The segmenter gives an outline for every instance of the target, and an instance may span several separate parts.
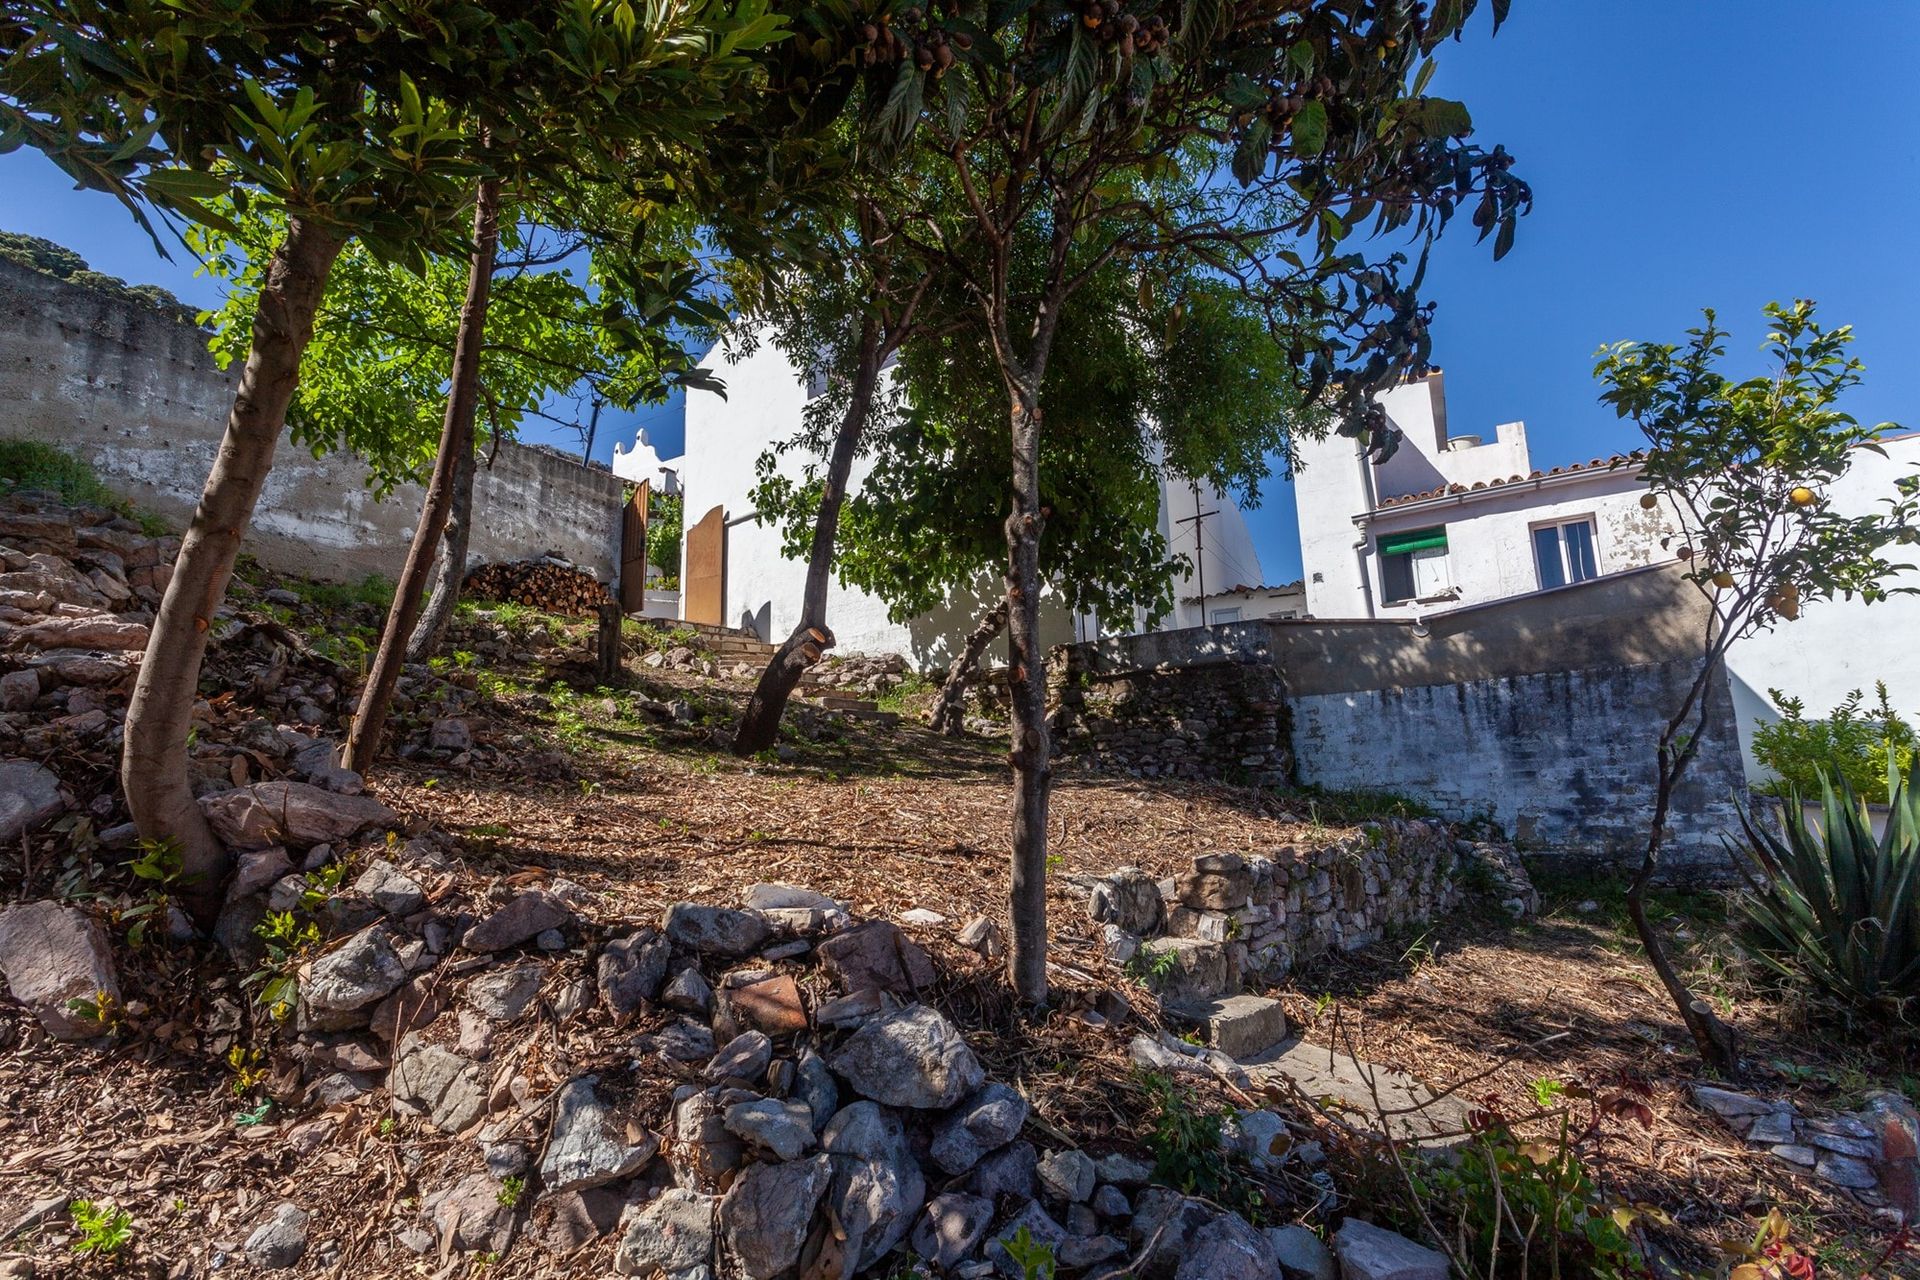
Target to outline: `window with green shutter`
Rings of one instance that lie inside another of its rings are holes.
[[[1449,587],[1448,546],[1445,525],[1428,528],[1378,535],[1377,548],[1380,559],[1382,600],[1389,604],[1439,595]]]

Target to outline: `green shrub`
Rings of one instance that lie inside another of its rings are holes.
[[[38,489],[56,492],[69,504],[119,508],[121,502],[100,480],[89,464],[49,445],[34,441],[0,440],[0,493],[22,489]]]
[[[1765,789],[1782,797],[1793,791],[1809,796],[1820,792],[1822,772],[1837,771],[1858,794],[1877,794],[1885,784],[1890,756],[1902,775],[1911,770],[1915,751],[1915,732],[1891,707],[1885,682],[1876,682],[1877,704],[1873,711],[1861,713],[1862,691],[1854,689],[1826,719],[1806,720],[1804,702],[1773,689],[1768,694],[1781,715],[1779,721],[1757,723],[1753,737],[1754,757],[1778,778]]]
[[[1833,995],[1856,1005],[1897,1002],[1920,994],[1920,768],[1888,779],[1889,815],[1883,837],[1875,838],[1866,806],[1843,774],[1821,784],[1821,823],[1809,826],[1797,792],[1791,792],[1781,810],[1778,835],[1743,811],[1744,847],[1751,891],[1743,900],[1758,956],[1783,974],[1806,978]]]

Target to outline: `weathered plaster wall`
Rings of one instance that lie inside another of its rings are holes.
[[[1298,782],[1332,789],[1390,791],[1420,800],[1449,818],[1491,817],[1531,849],[1618,863],[1636,857],[1653,810],[1653,743],[1695,672],[1705,602],[1667,565],[1626,572],[1575,586],[1437,615],[1417,626],[1410,621],[1274,621],[1107,641],[1079,650],[1092,687],[1126,691],[1097,706],[1098,718],[1117,723],[1068,738],[1068,746],[1135,773],[1168,773],[1212,764],[1205,776],[1228,777],[1242,723],[1265,699],[1246,690],[1250,671],[1269,670],[1285,698],[1278,722],[1290,731],[1291,767]],[[1719,835],[1737,823],[1732,798],[1745,787],[1731,700],[1723,678],[1711,688],[1709,728],[1670,821],[1672,869],[1713,875],[1726,867]],[[1164,753],[1152,754],[1152,737],[1170,707],[1186,708],[1195,724],[1225,727],[1218,744],[1168,732]],[[1128,708],[1140,709],[1140,731],[1128,736],[1120,725]],[[1240,717],[1218,708],[1241,702]]]
[[[110,486],[149,510],[181,524],[191,515],[217,450],[232,397],[232,380],[213,364],[201,332],[152,309],[85,289],[0,260],[0,436],[45,441],[86,459]],[[405,486],[379,501],[365,484],[366,468],[349,454],[317,458],[283,439],[247,537],[246,549],[271,566],[327,578],[354,579],[373,572],[394,576],[403,558],[423,495],[418,486]],[[610,580],[617,571],[621,479],[546,450],[506,444],[476,478],[473,559],[517,559],[554,551]]]

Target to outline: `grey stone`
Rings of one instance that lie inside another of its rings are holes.
[[[911,1247],[939,1271],[949,1271],[974,1251],[986,1234],[994,1214],[994,1201],[985,1198],[956,1192],[948,1192],[935,1197],[927,1204],[911,1234]]]
[[[836,900],[812,890],[781,884],[761,883],[749,886],[743,897],[742,906],[753,911],[783,910],[808,910],[835,911],[841,908]]]
[[[822,1028],[860,1027],[880,1014],[898,1006],[892,996],[876,988],[870,988],[823,1002],[815,1008],[815,1023]]]
[[[746,1145],[724,1126],[725,1109],[737,1102],[750,1100],[755,1095],[731,1088],[696,1089],[690,1086],[676,1094],[672,1126],[676,1143],[676,1176],[681,1185],[708,1192],[715,1189],[725,1174],[744,1163]]]
[[[22,712],[31,710],[40,693],[40,676],[35,670],[20,670],[0,675],[0,712]]]
[[[1149,981],[1165,1002],[1177,1004],[1196,1004],[1210,1002],[1233,989],[1238,977],[1229,961],[1227,944],[1180,937],[1166,937],[1144,941],[1139,952],[1150,976]]]
[[[1096,1158],[1096,1170],[1100,1180],[1122,1188],[1145,1186],[1152,1180],[1154,1169],[1152,1162],[1119,1153],[1113,1153]]]
[[[281,842],[303,847],[321,843],[340,845],[367,827],[390,828],[399,825],[399,815],[377,799],[366,795],[349,796],[300,782],[270,781],[201,797],[199,803],[218,837],[234,848],[260,848]]]
[[[1822,1151],[1815,1167],[1815,1174],[1828,1183],[1852,1190],[1865,1190],[1877,1186],[1878,1180],[1871,1165],[1863,1160],[1831,1151]]]
[[[1277,1259],[1268,1238],[1237,1214],[1229,1212],[1220,1215],[1192,1235],[1187,1254],[1175,1272],[1175,1280],[1272,1280],[1279,1268]]]
[[[751,1165],[737,1178],[722,1199],[718,1211],[720,1235],[748,1280],[772,1280],[796,1265],[816,1208],[832,1178],[832,1162],[825,1154],[806,1160],[787,1163]]]
[[[523,891],[468,930],[462,940],[462,945],[472,951],[491,952],[521,945],[548,929],[562,927],[573,920],[573,912],[561,900],[544,890],[535,888]]]
[[[770,928],[765,918],[757,912],[708,906],[681,901],[670,906],[665,913],[662,929],[673,945],[687,951],[725,958],[739,958],[756,952],[768,939]]]
[[[1775,1104],[1743,1094],[1705,1085],[1693,1085],[1692,1090],[1693,1098],[1697,1104],[1728,1120],[1765,1114],[1775,1109]]]
[[[681,1019],[652,1034],[636,1037],[633,1043],[636,1053],[644,1054],[653,1053],[674,1061],[690,1062],[713,1058],[716,1048],[713,1032],[706,1024],[687,1019]]]
[[[556,953],[567,949],[567,941],[565,934],[559,928],[550,928],[537,933],[533,940],[535,947],[542,951]]]
[[[1127,933],[1142,937],[1156,934],[1165,922],[1165,905],[1155,880],[1139,868],[1121,869],[1094,884],[1089,896],[1089,913],[1096,923],[1110,923]]]
[[[1306,1227],[1295,1225],[1268,1229],[1266,1235],[1284,1280],[1338,1280],[1338,1268],[1332,1253],[1320,1237]]]
[[[985,1249],[985,1256],[1000,1274],[1011,1280],[1025,1280],[1028,1272],[1005,1247],[1006,1242],[1016,1239],[1024,1229],[1032,1244],[1056,1251],[1068,1239],[1067,1232],[1035,1201],[1028,1201],[992,1231]]]
[[[647,1007],[659,993],[671,956],[671,947],[666,938],[651,929],[644,929],[626,938],[607,943],[597,961],[598,990],[602,1000],[618,1017],[625,1018]]]
[[[796,1063],[794,1083],[791,1092],[792,1096],[806,1103],[811,1113],[813,1130],[817,1133],[823,1131],[838,1109],[838,1089],[831,1072],[824,1059],[810,1048],[801,1053]]]
[[[432,1202],[432,1219],[442,1238],[451,1237],[454,1248],[464,1251],[502,1252],[511,1244],[516,1225],[513,1207],[501,1203],[503,1185],[485,1172],[475,1172],[464,1177]]]
[[[975,1166],[983,1156],[1013,1140],[1026,1121],[1030,1108],[1025,1098],[1012,1088],[996,1082],[988,1084],[966,1099],[944,1118],[935,1129],[929,1152],[931,1159],[949,1175],[963,1174]]]
[[[435,721],[429,729],[429,748],[436,750],[459,752],[470,750],[473,744],[471,731],[465,720],[455,717],[446,717]]]
[[[798,1160],[813,1144],[812,1112],[804,1103],[765,1098],[729,1105],[724,1114],[724,1124],[730,1132],[770,1152],[781,1161]]]
[[[1131,1204],[1125,1192],[1112,1183],[1105,1183],[1097,1187],[1091,1199],[1090,1204],[1094,1211],[1107,1218],[1114,1219],[1124,1219],[1131,1215]]]
[[[715,1216],[719,1198],[683,1188],[668,1188],[633,1216],[614,1255],[615,1270],[623,1275],[678,1277],[711,1264],[715,1234]]]
[[[1066,1206],[1064,1225],[1071,1236],[1088,1237],[1098,1234],[1100,1229],[1098,1216],[1086,1203],[1073,1203]]]
[[[1043,1187],[1055,1196],[1071,1204],[1083,1203],[1091,1196],[1096,1180],[1096,1169],[1093,1159],[1077,1148],[1048,1153],[1039,1160],[1036,1171]]]
[[[611,1188],[589,1188],[555,1195],[548,1199],[552,1214],[542,1240],[547,1247],[559,1251],[570,1251],[607,1235],[617,1228],[628,1205],[626,1196]]]
[[[1259,1109],[1236,1112],[1230,1130],[1232,1144],[1255,1168],[1263,1170],[1283,1163],[1293,1147],[1293,1135],[1283,1119],[1272,1111]]]
[[[1449,1280],[1449,1262],[1444,1255],[1397,1234],[1349,1216],[1342,1224],[1333,1239],[1333,1250],[1341,1268],[1342,1280]]]
[[[1056,1251],[1056,1258],[1060,1269],[1071,1271],[1085,1270],[1109,1261],[1125,1252],[1125,1242],[1115,1236],[1106,1234],[1070,1236],[1059,1245]]]
[[[1136,1251],[1134,1270],[1137,1280],[1171,1280],[1186,1256],[1192,1238],[1218,1214],[1205,1202],[1166,1188],[1150,1187],[1136,1196],[1134,1217],[1129,1225],[1130,1240]]]
[[[847,1274],[871,1267],[905,1238],[926,1197],[926,1185],[898,1115],[874,1103],[861,1100],[837,1113],[822,1138],[822,1148],[831,1154],[835,1175],[827,1197],[834,1214],[846,1234]]]
[[[555,1103],[547,1149],[541,1167],[542,1182],[550,1193],[600,1186],[638,1173],[658,1151],[658,1140],[648,1133],[637,1143],[628,1141],[626,1124],[596,1092],[597,1079],[591,1076],[574,1079],[562,1088]]]
[[[21,835],[60,815],[66,809],[58,777],[44,766],[25,760],[0,760],[0,845],[15,843]]]
[[[424,892],[419,883],[385,860],[377,859],[370,863],[352,885],[355,890],[368,896],[382,911],[395,916],[409,916],[422,909],[426,901]]]
[[[88,1040],[104,1034],[106,1028],[94,1018],[72,1006],[71,1001],[95,1001],[102,995],[116,1004],[120,998],[117,977],[107,940],[99,925],[83,912],[51,900],[15,904],[0,911],[0,971],[13,998],[32,1011],[48,1034],[60,1040]]]
[[[248,1260],[256,1268],[268,1270],[288,1269],[298,1264],[307,1249],[306,1229],[309,1215],[295,1204],[284,1202],[275,1207],[267,1219],[261,1222],[247,1237],[243,1248]]]
[[[708,1080],[737,1079],[755,1083],[764,1077],[772,1058],[772,1043],[762,1031],[748,1031],[729,1041],[712,1059],[705,1071]]]
[[[358,772],[344,768],[340,761],[340,750],[334,743],[317,742],[296,752],[293,762],[294,772],[320,788],[346,795],[361,795],[364,791],[364,779]]]
[[[968,1189],[977,1195],[997,1202],[1008,1197],[1031,1198],[1037,1191],[1037,1154],[1031,1143],[1015,1142],[983,1158],[969,1176]]]
[[[938,975],[926,951],[903,934],[896,925],[886,921],[870,921],[838,933],[818,946],[818,957],[830,976],[851,994],[875,988],[907,999],[935,983]]]
[[[1814,1130],[1805,1134],[1805,1140],[1813,1146],[1848,1156],[1871,1161],[1881,1158],[1881,1144],[1877,1140]]]
[[[381,1086],[381,1077],[370,1072],[334,1071],[320,1077],[309,1086],[305,1096],[310,1104],[320,1107],[330,1107],[350,1102],[371,1093]]]
[[[675,974],[660,993],[659,1001],[666,1006],[686,1013],[704,1017],[710,1011],[712,1002],[712,988],[696,967],[687,967]]]
[[[482,1148],[483,1161],[489,1174],[496,1178],[504,1178],[524,1175],[531,1166],[531,1152],[525,1143],[517,1141],[495,1141],[483,1143]]]
[[[408,973],[384,925],[372,925],[347,939],[343,944],[313,962],[300,988],[304,1009],[324,1014],[354,1013],[374,1005],[395,991],[407,980]]]
[[[1141,944],[1139,937],[1111,923],[1101,925],[1102,935],[1102,952],[1110,962],[1123,967],[1129,965],[1138,954]]]
[[[974,917],[958,934],[956,940],[960,945],[976,952],[986,959],[995,959],[1006,953],[1006,943],[1004,934],[999,925],[988,916]]]
[[[271,846],[266,849],[243,851],[235,857],[235,872],[228,885],[227,898],[232,901],[260,892],[289,875],[294,869],[285,847]]]
[[[830,1063],[836,1073],[862,1095],[891,1106],[930,1110],[945,1109],[981,1085],[985,1074],[976,1056],[950,1022],[929,1006],[916,1005],[871,1020],[852,1035],[833,1056]]]
[[[1792,1110],[1781,1109],[1764,1113],[1754,1117],[1745,1132],[1746,1141],[1759,1145],[1774,1145],[1794,1142],[1795,1136]]]
[[[1179,1016],[1205,1028],[1208,1045],[1237,1059],[1251,1058],[1287,1039],[1288,1026],[1283,1007],[1278,1000],[1247,994],[1229,996],[1179,1012]]]
[[[538,996],[545,971],[544,964],[526,963],[499,968],[483,973],[470,981],[465,990],[466,999],[476,1011],[491,1019],[511,1021],[520,1017]]]
[[[477,1064],[436,1045],[415,1049],[396,1064],[389,1085],[395,1099],[411,1104],[427,1114],[432,1124],[443,1132],[458,1133],[467,1129],[485,1112],[487,1088]]]
[[[1771,1154],[1786,1161],[1811,1169],[1817,1164],[1821,1154],[1819,1150],[1813,1147],[1795,1144],[1776,1144],[1770,1148]]]

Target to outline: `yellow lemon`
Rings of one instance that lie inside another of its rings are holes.
[[[1790,491],[1790,499],[1795,505],[1803,507],[1810,505],[1816,500],[1816,495],[1811,489],[1805,486],[1799,486]]]

